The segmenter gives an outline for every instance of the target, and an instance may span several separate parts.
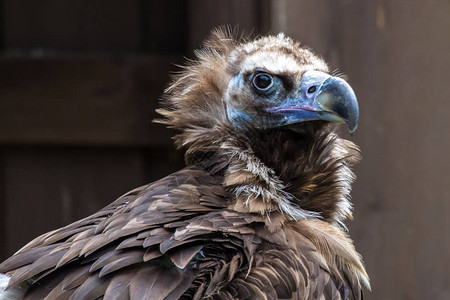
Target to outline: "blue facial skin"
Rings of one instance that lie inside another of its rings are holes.
[[[359,111],[357,99],[352,89],[348,83],[340,78],[331,76],[323,72],[315,71],[308,71],[303,74],[299,90],[289,93],[285,92],[280,78],[273,76],[273,84],[268,90],[262,91],[255,89],[259,96],[255,101],[261,101],[266,103],[259,103],[268,114],[258,114],[249,112],[249,110],[244,108],[239,109],[228,103],[227,108],[228,117],[234,124],[240,127],[245,123],[252,122],[252,124],[259,122],[254,122],[256,117],[260,118],[259,123],[265,128],[273,128],[307,121],[320,120],[342,123],[346,123],[350,132],[353,133],[357,127],[359,116]],[[229,90],[244,92],[245,84],[243,76],[239,73],[230,81]],[[254,73],[249,79],[253,77]]]
[[[250,115],[243,111],[230,106],[227,106],[227,114],[229,119],[232,120],[233,124],[237,125],[240,129],[241,128],[243,124],[249,123],[252,121],[252,117]]]

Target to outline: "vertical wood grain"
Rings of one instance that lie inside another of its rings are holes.
[[[223,25],[227,25],[236,26],[247,33],[252,33],[257,34],[268,29],[267,22],[265,19],[269,5],[268,0],[219,0],[215,1],[203,0],[189,0],[187,5],[188,19],[188,29],[189,35],[188,50],[191,51],[200,47],[202,42],[210,33],[211,29]]]
[[[26,0],[3,0],[5,44],[10,50],[20,52],[32,49],[38,55],[44,51],[92,51],[115,52],[130,52],[139,50],[140,28],[139,0],[125,1],[107,1],[103,0],[91,1],[47,0],[38,2]]]
[[[6,233],[1,245],[6,255],[12,254],[34,237],[87,216],[100,209],[129,190],[144,183],[142,156],[140,150],[136,149],[87,148],[57,147],[7,147],[4,152],[5,163],[4,167],[5,181],[5,217],[4,221]]]
[[[5,209],[6,205],[6,193],[5,178],[6,180],[5,173],[5,162],[4,151],[0,147],[0,241],[2,241],[0,244],[0,260],[7,256],[6,244],[5,242],[7,230],[6,225],[6,221],[7,214]]]

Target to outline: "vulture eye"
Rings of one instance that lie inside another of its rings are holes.
[[[259,73],[254,76],[252,81],[255,88],[260,91],[266,91],[272,87],[273,85],[273,78],[270,74],[266,73]]]
[[[307,92],[310,93],[314,93],[316,90],[317,89],[316,86],[312,86],[308,88]]]

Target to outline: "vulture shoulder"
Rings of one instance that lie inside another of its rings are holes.
[[[91,216],[37,237],[0,265],[0,299],[150,299],[362,299],[362,287],[369,287],[368,278],[361,260],[346,232],[343,221],[351,215],[350,191],[354,176],[350,167],[359,160],[359,149],[352,143],[338,137],[335,123],[345,123],[351,132],[357,128],[358,108],[353,91],[344,80],[329,75],[325,62],[284,35],[263,37],[253,40],[235,39],[230,32],[219,30],[205,44],[205,48],[197,53],[197,59],[177,75],[166,93],[161,122],[181,132],[175,138],[177,146],[186,148],[187,167],[160,180],[131,191]]]
[[[198,167],[188,167],[161,180],[129,192],[98,212],[84,219],[38,237],[0,265],[0,271],[11,276],[9,286],[26,283],[30,286],[24,299],[95,299],[101,297],[108,299],[292,299],[360,299],[361,286],[358,279],[351,280],[356,273],[364,281],[364,270],[349,240],[342,231],[324,221],[316,220],[291,221],[280,228],[268,230],[263,216],[239,212],[228,208],[230,202],[222,185],[223,179],[220,170],[215,174]]]

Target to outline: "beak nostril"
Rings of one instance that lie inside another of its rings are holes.
[[[307,92],[310,93],[314,93],[316,90],[316,86],[312,86],[308,88]]]

